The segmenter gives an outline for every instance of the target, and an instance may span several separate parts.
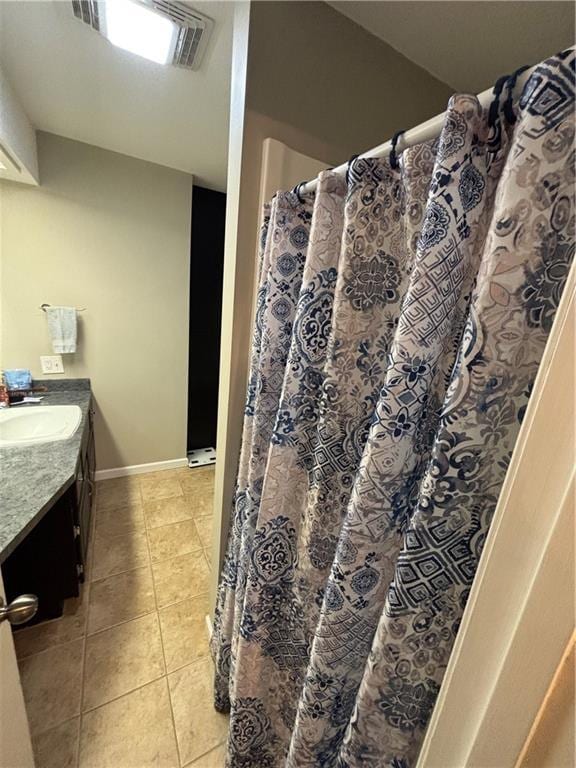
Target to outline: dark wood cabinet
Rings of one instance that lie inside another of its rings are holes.
[[[77,467],[77,471],[75,487],[74,512],[75,538],[76,536],[78,570],[80,581],[84,582],[84,568],[87,560],[89,536],[92,523],[92,513],[95,490],[95,445],[93,431],[93,413],[90,408]]]
[[[2,572],[6,594],[9,601],[24,593],[34,593],[39,599],[37,615],[27,625],[62,616],[65,599],[79,595],[80,585],[84,580],[91,526],[94,494],[95,454],[93,427],[93,413],[90,409],[84,428],[74,482],[60,497],[2,565]]]

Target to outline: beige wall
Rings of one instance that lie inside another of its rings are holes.
[[[231,177],[229,168],[228,207],[235,199],[238,209],[234,232],[235,242],[228,245],[225,268],[225,320],[222,334],[218,442],[219,452],[215,506],[222,518],[222,542],[225,538],[239,452],[246,386],[256,248],[259,219],[259,192],[263,139],[274,138],[305,155],[324,161],[330,167],[389,139],[396,130],[413,126],[444,110],[452,90],[387,45],[322,2],[289,2],[251,2],[247,53],[239,43],[232,64],[238,68],[242,56],[247,56],[245,111],[241,127],[231,114],[229,162],[241,162],[239,181]],[[234,264],[229,254],[234,248]]]
[[[0,184],[2,287],[2,368],[29,367],[36,378],[41,376],[39,355],[52,353],[44,314],[39,308],[43,302],[87,308],[80,316],[78,353],[63,356],[66,377],[91,377],[97,407],[96,434],[98,469],[185,458],[186,452],[189,264],[192,176],[47,133],[38,133],[41,187],[37,188],[6,182]]]
[[[247,87],[247,107],[319,140],[336,151],[334,162],[343,163],[353,154],[364,151],[385,141],[400,129],[407,129],[444,110],[452,89],[385,43],[323,2],[283,1],[252,2]],[[318,156],[307,147],[293,147],[305,154]]]

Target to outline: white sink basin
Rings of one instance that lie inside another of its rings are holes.
[[[75,405],[52,406],[16,406],[6,410],[0,411],[0,447],[29,445],[67,439],[75,433],[81,423],[81,409]]]

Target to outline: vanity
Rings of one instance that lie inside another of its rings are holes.
[[[38,596],[38,611],[31,623],[61,617],[65,599],[78,596],[85,575],[94,495],[95,456],[92,399],[89,379],[34,382],[48,387],[40,404],[11,406],[10,413],[25,408],[31,422],[34,408],[43,409],[48,427],[43,425],[38,411],[36,432],[58,426],[50,426],[51,406],[59,406],[58,415],[70,415],[78,420],[69,428],[75,428],[72,434],[64,439],[19,444],[0,445],[0,566],[8,602],[25,592]],[[77,406],[65,410],[60,406]],[[12,431],[17,434],[17,425]]]

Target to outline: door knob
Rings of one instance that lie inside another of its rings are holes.
[[[6,606],[2,597],[0,597],[0,622],[7,620],[14,625],[23,624],[34,617],[38,608],[38,600],[37,596],[30,594],[25,594],[16,598]]]

